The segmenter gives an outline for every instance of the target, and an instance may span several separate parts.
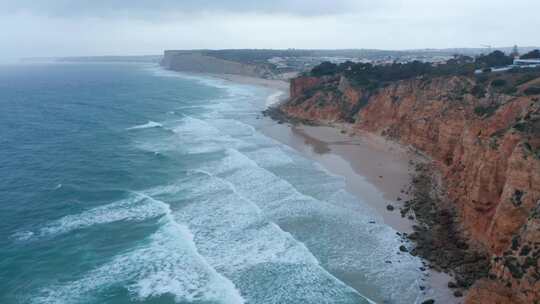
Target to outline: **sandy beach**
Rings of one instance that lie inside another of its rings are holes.
[[[283,95],[283,99],[288,97],[289,83],[283,80],[268,79],[258,78],[247,76],[232,74],[206,74],[208,75],[219,78],[236,83],[259,86],[275,90],[275,94]]]
[[[409,161],[417,160],[415,156],[404,148],[392,143],[367,135],[360,136],[341,133],[339,129],[331,127],[298,125],[294,126],[277,124],[272,122],[265,122],[264,133],[291,147],[319,163],[331,173],[345,178],[347,190],[378,211],[386,224],[401,232],[411,232],[414,222],[400,215],[399,208],[408,197],[404,190],[410,182],[409,167]],[[386,210],[389,205],[394,207],[393,211]]]

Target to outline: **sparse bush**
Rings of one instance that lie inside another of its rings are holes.
[[[486,91],[484,87],[480,85],[475,85],[471,90],[471,94],[477,98],[483,98],[485,97]]]
[[[476,81],[479,83],[484,83],[488,81],[489,79],[490,78],[486,75],[484,74],[480,74],[476,76]]]
[[[474,111],[476,115],[482,117],[482,116],[486,116],[488,117],[494,114],[496,111],[498,107],[496,106],[479,106],[475,107]]]
[[[496,79],[492,81],[491,84],[492,87],[501,87],[505,86],[507,82],[505,81],[507,80],[501,79]]]
[[[516,87],[517,86],[518,86],[528,82],[538,77],[537,75],[531,74],[526,74],[522,76],[515,82]]]
[[[504,93],[508,95],[511,95],[517,93],[518,90],[517,87],[513,86],[514,87],[510,87],[504,90]]]
[[[516,130],[521,132],[525,132],[527,129],[527,123],[523,122],[519,122],[515,124],[514,123],[513,128]]]
[[[540,87],[537,87],[533,86],[524,90],[524,94],[528,96],[532,95],[536,95],[540,94]]]

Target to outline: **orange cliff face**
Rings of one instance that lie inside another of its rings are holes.
[[[453,76],[429,79],[417,79],[395,82],[375,91],[369,91],[351,86],[346,77],[338,77],[319,79],[312,77],[294,79],[291,83],[291,100],[280,108],[287,114],[299,118],[323,122],[342,121],[353,121],[356,128],[384,135],[416,148],[429,155],[440,169],[448,196],[455,206],[465,233],[473,243],[489,252],[494,258],[492,264],[492,281],[479,282],[468,298],[470,303],[533,303],[540,300],[540,277],[538,259],[540,255],[540,103],[538,95],[527,96],[517,93],[510,95],[502,93],[487,84],[485,94],[473,94],[478,86],[474,78]],[[483,297],[482,288],[500,283],[502,295],[496,295],[509,301],[489,302],[477,300]]]

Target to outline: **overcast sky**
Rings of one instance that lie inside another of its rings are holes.
[[[483,44],[498,46],[524,45],[540,45],[540,0],[304,0],[67,0],[0,0],[0,56],[6,58],[37,56],[120,55],[159,54],[165,49],[234,48],[355,48],[400,49],[423,48],[478,47]]]

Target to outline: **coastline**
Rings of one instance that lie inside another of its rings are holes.
[[[398,144],[372,134],[364,133],[343,133],[345,126],[320,126],[280,124],[266,116],[260,131],[266,135],[278,141],[291,147],[306,157],[315,161],[323,166],[329,173],[344,177],[346,185],[346,190],[378,212],[384,223],[403,235],[404,241],[408,234],[414,233],[417,221],[401,215],[400,211],[413,196],[412,191],[408,193],[415,172],[414,164],[424,164],[428,160],[421,155]],[[436,303],[461,303],[460,299],[453,296],[454,291],[448,287],[448,283],[453,281],[452,277],[439,269],[431,268],[426,259],[425,264],[426,283],[430,288],[437,291]],[[392,211],[387,209],[388,204],[394,207]]]
[[[288,98],[288,93],[289,87],[289,83],[283,80],[279,80],[259,78],[248,76],[239,75],[233,74],[203,74],[214,77],[235,83],[250,85],[268,88],[276,91],[275,94],[280,93],[278,94],[283,95],[282,99]]]
[[[404,209],[415,194],[411,189],[413,179],[416,175],[415,165],[429,163],[429,159],[416,151],[400,144],[377,135],[352,129],[349,124],[313,125],[309,123],[291,124],[264,115],[261,119],[259,131],[268,136],[294,149],[306,157],[315,161],[331,174],[343,177],[346,185],[345,189],[377,212],[385,224],[393,228],[408,242],[407,235],[415,232],[414,228],[418,223],[416,218],[401,215],[400,210]],[[289,84],[285,81],[260,79],[251,77],[232,75],[220,75],[216,77],[232,82],[265,87],[274,90],[266,99],[265,107],[269,108],[287,100]],[[425,283],[431,289],[436,291],[435,303],[461,303],[460,298],[456,298],[447,284],[453,280],[451,276],[437,268],[431,268],[425,259]]]
[[[399,209],[410,196],[403,190],[411,181],[409,162],[419,161],[418,157],[396,144],[368,134],[361,135],[348,133],[342,133],[338,127],[326,126],[292,125],[278,124],[274,121],[265,121],[261,131],[265,134],[293,148],[309,158],[319,163],[330,173],[344,177],[346,185],[346,190],[377,211],[385,223],[398,231],[407,233],[412,232],[413,221],[400,215]],[[386,210],[389,205],[393,207],[392,211]]]
[[[397,143],[377,135],[352,129],[348,124],[314,125],[309,122],[289,123],[285,120],[276,120],[266,115],[260,115],[258,131],[292,148],[306,157],[315,161],[331,174],[343,177],[345,182],[347,191],[375,210],[385,224],[391,227],[402,237],[405,245],[408,241],[406,236],[415,232],[414,228],[418,223],[415,218],[403,217],[400,212],[414,195],[411,189],[412,181],[415,174],[415,164],[429,163],[428,159],[415,151]],[[452,277],[437,267],[430,267],[428,259],[423,259],[424,285],[420,290],[431,291],[427,299],[434,299],[436,303],[462,303],[462,297],[456,298],[453,290],[449,288],[449,282],[453,281]],[[217,74],[204,74],[234,83],[268,88],[270,92],[266,95],[264,107],[269,108],[287,100],[289,84],[281,80],[271,80],[239,75]],[[355,278],[342,278],[348,284],[355,285]]]

